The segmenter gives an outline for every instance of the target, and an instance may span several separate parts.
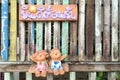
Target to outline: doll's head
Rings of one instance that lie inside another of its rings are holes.
[[[60,53],[59,49],[55,48],[53,49],[52,49],[50,53],[50,57],[53,59],[59,59],[61,56],[61,51]]]
[[[30,56],[30,59],[35,62],[43,61],[46,60],[47,56],[48,58],[48,54],[45,50],[41,50],[39,51],[38,51]]]

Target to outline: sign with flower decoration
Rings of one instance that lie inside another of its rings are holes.
[[[72,4],[70,5],[20,5],[19,10],[19,20],[24,21],[76,21],[78,19],[77,10],[77,5]]]

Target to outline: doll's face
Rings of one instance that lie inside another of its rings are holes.
[[[44,51],[39,51],[34,54],[37,55],[33,58],[37,61],[42,61],[46,60],[47,56],[48,58],[48,53]]]
[[[60,58],[61,54],[59,50],[57,49],[52,49],[50,55],[52,59],[56,59]]]

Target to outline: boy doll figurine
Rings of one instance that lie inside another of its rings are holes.
[[[66,72],[64,71],[68,71],[68,67],[69,66],[63,66],[61,62],[61,60],[62,60],[67,57],[66,53],[65,55],[62,55],[60,51],[58,51],[60,50],[55,48],[51,50],[50,55],[51,59],[49,63],[54,74],[55,75],[61,74],[62,75]],[[67,70],[65,70],[66,68]]]

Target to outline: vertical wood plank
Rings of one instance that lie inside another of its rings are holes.
[[[94,0],[87,0],[87,7],[86,20],[86,49],[87,59],[89,60],[93,60],[93,42],[94,36],[93,38],[94,32],[94,7],[93,3],[94,5]]]
[[[118,61],[118,0],[112,0],[112,50],[111,48],[112,52],[111,50],[112,54],[112,61]]]
[[[120,15],[119,14],[118,18],[119,23],[118,21],[119,27],[119,40],[118,38],[119,46],[118,44],[119,48],[118,51],[119,49],[118,53],[119,51],[119,61],[120,59]],[[118,0],[119,5],[118,10],[119,12],[117,13],[120,14],[120,4],[120,0]]]
[[[76,49],[77,51],[77,22],[70,22],[70,55],[71,57],[75,57],[77,53]],[[76,80],[76,72],[70,72],[70,80]],[[72,0],[71,3],[74,4],[76,3],[76,0]]]
[[[105,61],[109,61],[110,60],[109,55],[110,57],[110,0],[105,0],[103,1],[104,3],[104,22],[103,35],[103,56]]]
[[[24,22],[20,21],[19,22],[19,37],[20,49],[19,53],[20,51],[19,55],[20,53],[20,61],[24,61],[25,59],[25,26]],[[21,5],[25,4],[25,0],[19,0],[20,5]]]
[[[51,22],[46,22],[45,25],[45,49],[48,51],[52,50],[51,49]],[[51,4],[51,0],[45,0],[45,6],[47,4]]]
[[[4,73],[4,80],[12,80],[11,77],[10,73],[9,72],[5,72],[7,73]]]
[[[16,61],[16,57],[17,43],[16,45],[17,41],[17,0],[12,0],[10,1],[11,7],[10,5],[11,9],[10,7],[10,14],[11,12],[10,17],[10,59],[9,57],[10,61]],[[14,24],[14,25],[13,26],[13,24]]]
[[[112,47],[111,51],[112,49],[111,53],[112,57],[111,55],[112,58],[112,61],[118,61],[118,0],[112,0],[112,37],[111,40],[112,42],[111,49]],[[112,72],[111,75],[111,80],[116,80],[116,72]]]
[[[66,21],[64,22],[62,22],[62,54],[68,54],[68,37],[69,39],[68,35],[69,36],[68,32],[69,28],[68,25],[70,24]],[[69,2],[69,0],[63,0],[63,4],[68,4]]]
[[[1,25],[1,54],[4,60],[7,61],[8,61],[8,25],[9,27],[8,22],[8,0],[1,0],[2,5],[1,6],[1,16],[2,14],[1,20],[2,24]],[[4,73],[4,80],[10,80],[10,73],[6,73],[8,72]]]
[[[101,4],[102,6],[102,0],[95,0],[95,61],[101,61],[102,53],[102,40],[101,42],[102,38],[102,34],[101,36],[102,33],[101,30],[102,32],[102,9]],[[94,75],[90,76],[94,78],[94,80],[96,80],[96,76],[97,78],[96,73],[95,71],[94,73],[91,73]],[[92,80],[92,79],[91,78],[91,80]]]
[[[29,58],[32,53],[33,55],[34,51],[34,22],[28,22],[28,53],[27,60],[30,61],[30,58]],[[26,73],[26,80],[32,80],[32,74],[27,72]],[[34,4],[34,0],[28,0],[29,5],[30,4]]]
[[[79,60],[84,60],[85,52],[85,1],[87,0],[79,0],[79,24],[78,35],[78,39],[79,53]]]
[[[86,52],[87,60],[91,61],[92,59],[93,61],[93,44],[94,36],[93,38],[94,34],[94,7],[93,3],[94,5],[94,0],[87,0],[87,7],[86,20]],[[89,80],[95,80],[96,76],[95,77],[96,73],[92,72],[90,72],[89,75]]]
[[[54,27],[53,25],[54,29],[54,34],[53,41],[54,39],[53,43],[53,47],[56,48],[60,48],[60,22],[54,22]],[[56,5],[60,4],[60,0],[54,0],[54,4]]]
[[[51,22],[46,22],[45,25],[45,50],[50,51],[51,49]],[[53,75],[52,74],[48,74],[47,76],[47,80],[53,80]],[[45,0],[45,6],[47,4],[51,4],[51,0]]]
[[[101,42],[102,38],[102,34],[101,36],[102,32],[101,34],[102,28],[102,9],[101,4],[102,6],[102,0],[95,0],[95,61],[100,61],[102,56],[102,40]]]
[[[34,51],[34,28],[35,26],[33,21],[29,22],[28,23],[28,60],[30,60],[30,58],[29,58],[32,53],[33,55]],[[34,0],[28,0],[29,2],[29,4],[34,4]]]
[[[2,0],[1,13],[2,11],[1,16],[2,14],[1,19],[1,23],[2,21],[1,26],[1,54],[4,60],[7,61],[8,59],[8,0]]]
[[[42,45],[43,47],[43,22],[36,22],[36,50],[42,50],[43,49]],[[43,0],[37,0],[37,4],[43,4]]]

